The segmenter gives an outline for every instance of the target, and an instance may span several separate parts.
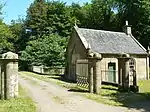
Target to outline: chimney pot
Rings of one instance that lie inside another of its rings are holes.
[[[124,28],[124,32],[128,35],[132,34],[131,27],[132,26],[128,24],[128,20],[127,22],[126,20]]]
[[[126,25],[128,25],[128,21],[126,21]]]

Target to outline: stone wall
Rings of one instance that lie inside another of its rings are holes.
[[[76,61],[80,59],[86,59],[87,53],[85,52],[87,52],[83,44],[78,36],[78,35],[75,31],[73,32],[68,44],[67,51],[67,64],[66,68],[65,77],[70,80],[76,81]]]
[[[64,67],[51,67],[37,66],[31,66],[29,69],[30,71],[41,74],[60,74],[58,75],[63,74],[64,74]]]
[[[135,59],[136,61],[136,65],[137,79],[139,80],[148,78],[147,77],[147,69],[146,71],[147,65],[146,58],[137,58]]]

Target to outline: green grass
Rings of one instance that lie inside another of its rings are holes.
[[[111,105],[120,106],[126,106],[139,101],[143,101],[146,100],[146,97],[143,95],[139,93],[127,92],[121,92],[117,91],[117,87],[110,86],[106,85],[102,85],[102,88],[100,94],[96,95],[96,94],[85,93],[85,96],[90,99],[94,100],[98,102],[102,102],[102,103]]]
[[[60,80],[58,80],[60,77],[60,75],[41,75],[34,73],[30,72],[26,72],[24,71],[19,73],[23,74],[21,75],[26,75],[34,77],[38,79],[43,80],[47,82],[51,82],[59,85],[66,88],[72,88],[76,87],[76,84],[75,83],[71,83]]]
[[[139,81],[139,87],[140,91],[139,93],[127,92],[120,92],[117,90],[118,88],[113,86],[107,85],[102,85],[102,89],[101,87],[100,92],[101,90],[100,94],[92,94],[87,92],[79,92],[81,91],[86,90],[88,90],[77,86],[76,84],[70,83],[56,79],[60,77],[60,76],[43,75],[39,75],[34,73],[28,72],[20,72],[22,73],[45,81],[49,81],[57,84],[64,87],[71,89],[75,91],[80,91],[78,92],[78,93],[83,96],[93,100],[97,102],[100,102],[106,104],[118,106],[127,106],[136,102],[138,102],[148,100],[150,99],[150,80]]]
[[[142,81],[138,81],[140,82],[138,83],[140,87],[140,92],[143,93],[150,93],[150,80],[140,80]]]
[[[36,110],[35,103],[30,99],[32,98],[29,98],[26,94],[26,90],[19,85],[19,97],[17,98],[13,98],[9,100],[0,100],[0,112],[36,112]]]

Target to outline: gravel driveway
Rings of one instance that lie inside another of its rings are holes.
[[[74,92],[70,92],[65,88],[63,88],[52,83],[43,81],[29,76],[23,75],[19,75],[19,83],[20,83],[22,87],[27,88],[28,94],[36,103],[37,105],[37,112],[145,112],[141,110],[130,109],[130,110],[124,107],[120,107],[110,106],[103,104],[101,104],[85,98],[81,96]]]

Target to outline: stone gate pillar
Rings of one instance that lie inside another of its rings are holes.
[[[101,83],[101,69],[100,65],[102,58],[101,54],[95,53],[93,57],[93,89],[94,93],[99,94],[100,93]]]
[[[102,55],[98,53],[96,53],[90,52],[90,49],[86,50],[89,52],[87,52],[88,56],[88,69],[89,81],[88,79],[89,83],[89,92],[91,93],[95,92],[94,93],[98,94],[100,92],[99,89],[101,86],[101,70],[100,63],[102,59]]]
[[[129,59],[131,59],[127,56],[125,57],[118,58],[118,70],[119,74],[118,75],[118,79],[119,89],[125,91],[129,91],[130,87],[129,82]]]
[[[93,93],[93,64],[91,59],[88,59],[88,76],[89,88],[89,92],[92,93]]]
[[[3,66],[4,76],[4,93],[5,99],[14,98],[12,97],[17,97],[18,95],[18,55],[14,53],[10,52],[6,52],[8,53],[4,53],[2,56],[3,65],[4,67]]]

